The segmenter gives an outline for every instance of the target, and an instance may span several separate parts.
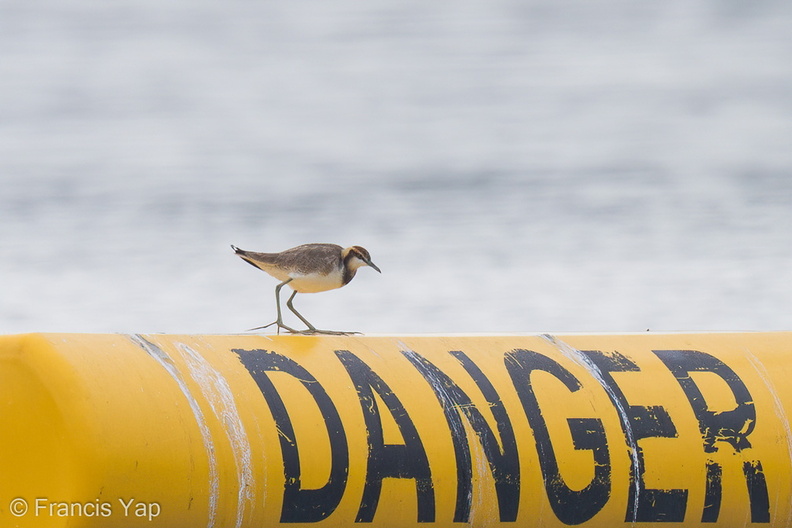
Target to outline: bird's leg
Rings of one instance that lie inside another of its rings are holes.
[[[308,333],[316,333],[317,329],[308,321],[294,308],[293,304],[293,300],[297,292],[296,289],[292,294],[287,301],[286,305],[308,328]]]
[[[294,291],[287,301],[287,307],[309,328],[306,330],[299,333],[312,334],[343,335],[355,334],[359,332],[347,332],[323,330],[320,330],[316,328],[299,313],[293,306],[293,300],[297,292],[298,291]]]
[[[282,315],[280,301],[280,289],[294,279],[290,278],[276,286],[275,292],[277,313],[277,319],[274,323],[278,328],[278,335],[281,328],[286,330],[291,333],[296,333],[297,331],[284,324],[282,319]]]
[[[275,292],[277,313],[277,319],[275,322],[278,328],[278,334],[281,328],[283,328],[291,333],[295,333],[295,330],[283,324],[281,308],[280,301],[280,291],[282,287],[292,281],[292,278],[290,278],[276,286]]]
[[[285,281],[277,285],[275,289],[275,293],[277,313],[277,320],[266,325],[250,329],[250,331],[268,328],[273,325],[277,325],[277,333],[279,334],[281,327],[291,333],[299,333],[296,330],[288,326],[283,323],[280,301],[280,289],[294,279],[290,278]],[[301,317],[300,317],[303,321],[305,320]]]

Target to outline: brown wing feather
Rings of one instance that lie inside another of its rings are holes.
[[[335,244],[313,243],[298,246],[273,255],[274,259],[274,264],[301,272],[318,272],[324,274],[330,273],[339,269],[342,264],[342,247]]]

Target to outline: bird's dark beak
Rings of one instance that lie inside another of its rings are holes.
[[[374,264],[371,260],[367,260],[366,264],[371,267],[378,272],[381,273],[381,271],[379,267]]]

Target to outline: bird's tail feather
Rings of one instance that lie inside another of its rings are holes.
[[[266,271],[270,260],[273,255],[265,253],[259,253],[243,250],[237,247],[232,244],[231,247],[238,256],[251,265],[259,269]]]

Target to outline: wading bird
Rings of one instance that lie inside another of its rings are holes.
[[[313,243],[301,245],[278,253],[265,253],[246,251],[231,245],[235,253],[248,263],[264,271],[281,282],[275,288],[277,320],[269,324],[251,329],[256,330],[276,325],[279,333],[281,328],[292,333],[317,334],[315,333],[342,335],[349,332],[342,332],[319,330],[303,317],[293,306],[293,299],[297,293],[312,293],[325,291],[342,287],[351,281],[360,267],[369,266],[381,273],[380,269],[372,262],[368,251],[364,247],[354,246],[343,248],[336,244]],[[294,290],[285,304],[307,327],[306,331],[298,331],[284,324],[282,317],[280,301],[280,290],[285,284]]]

